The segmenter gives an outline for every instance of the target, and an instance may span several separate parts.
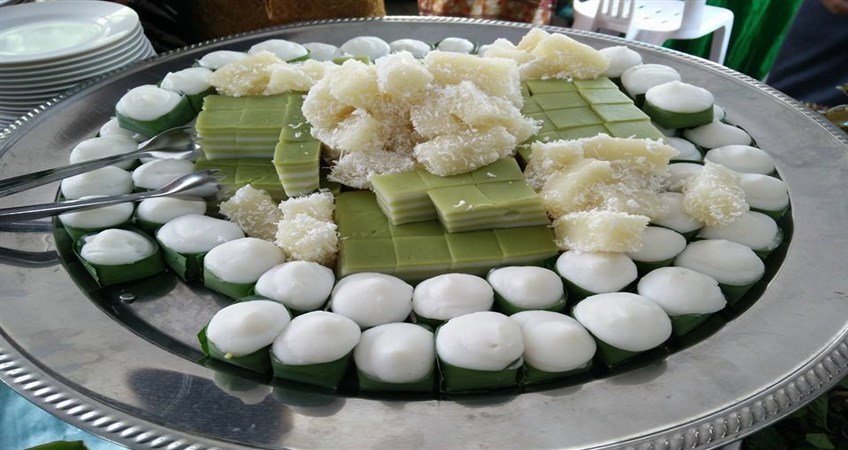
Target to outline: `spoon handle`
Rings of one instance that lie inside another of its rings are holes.
[[[49,183],[111,165],[145,156],[150,152],[144,150],[139,150],[123,154],[115,155],[65,166],[22,175],[0,180],[0,197],[6,196]]]
[[[75,200],[42,204],[0,209],[0,223],[31,220],[57,215],[76,210],[89,209],[161,196],[166,194],[159,190],[150,191],[111,196],[80,200]]]

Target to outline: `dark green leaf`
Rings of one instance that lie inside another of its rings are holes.
[[[87,450],[87,448],[82,441],[57,441],[48,443],[29,448],[28,450]]]
[[[806,436],[806,441],[817,449],[828,450],[833,450],[836,448],[825,433],[808,433]]]
[[[824,394],[817,398],[806,407],[809,414],[808,420],[810,421],[810,426],[825,431],[829,431],[827,420],[828,406],[828,395]]]
[[[787,448],[786,442],[779,432],[773,426],[762,430],[750,436],[744,440],[744,450],[778,450]]]

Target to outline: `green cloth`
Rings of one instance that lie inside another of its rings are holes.
[[[708,0],[708,5],[723,7],[734,12],[734,22],[726,58],[724,64],[728,67],[762,81],[770,70],[779,51],[785,35],[791,25],[797,11],[804,0]],[[709,54],[711,35],[700,39],[681,41],[668,41],[664,46],[690,54],[706,58]]]

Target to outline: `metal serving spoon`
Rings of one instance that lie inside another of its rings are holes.
[[[0,209],[0,222],[25,221],[56,215],[77,210],[89,209],[152,198],[171,196],[187,196],[208,198],[217,196],[220,191],[219,178],[215,176],[216,168],[192,173],[178,178],[159,189],[149,191],[81,200],[76,200],[10,208]]]
[[[124,154],[110,156],[52,169],[41,171],[0,180],[0,197],[9,195],[69,177],[118,163],[145,157],[177,159],[189,159],[200,155],[200,147],[197,143],[193,126],[182,126],[167,130],[139,144],[138,150]]]

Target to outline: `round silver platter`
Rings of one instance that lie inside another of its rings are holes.
[[[0,264],[0,379],[19,393],[69,423],[131,448],[446,448],[710,448],[726,444],[779,419],[818,395],[848,373],[848,145],[846,135],[784,96],[743,75],[705,61],[655,47],[629,42],[649,62],[674,66],[687,82],[708,88],[728,111],[728,120],[746,129],[775,159],[779,173],[790,187],[794,232],[784,260],[759,299],[750,308],[705,339],[646,366],[580,384],[532,393],[441,400],[377,399],[323,395],[243,382],[201,365],[195,334],[224,302],[204,290],[163,277],[131,292],[94,291],[70,257],[62,265],[33,260],[56,247],[52,235],[27,226],[3,232],[0,246],[28,252],[29,264]],[[168,72],[188,67],[205,52],[222,49],[244,50],[268,37],[339,44],[354,36],[375,35],[385,39],[412,38],[430,42],[457,35],[484,44],[503,37],[516,43],[527,31],[527,25],[445,18],[389,17],[382,19],[326,21],[272,29],[203,44],[146,61],[88,85],[64,99],[45,105],[5,131],[0,142],[0,178],[66,164],[69,151],[78,141],[92,136],[112,114],[117,101],[130,87],[158,82]],[[1,199],[2,207],[53,201],[56,184]],[[596,48],[624,44],[623,40],[554,28]]]

